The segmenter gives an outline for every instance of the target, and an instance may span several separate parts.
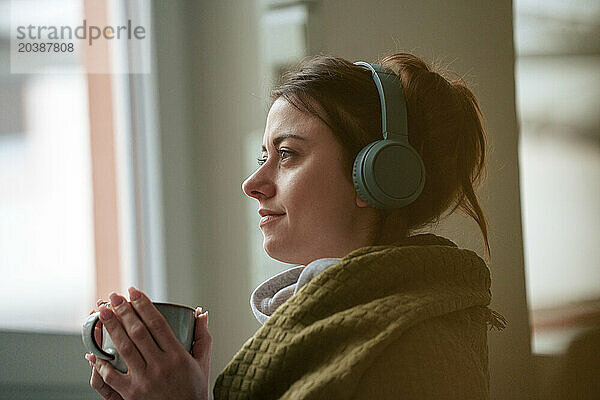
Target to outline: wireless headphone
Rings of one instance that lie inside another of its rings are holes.
[[[425,169],[422,159],[409,142],[408,137],[406,105],[400,79],[394,72],[385,70],[379,65],[359,61],[353,64],[366,67],[371,70],[372,76],[378,91],[381,105],[383,140],[379,140],[365,146],[358,154],[354,162],[353,171],[353,182],[358,195],[373,207],[380,209],[400,208],[408,205],[417,199],[424,187],[425,181]]]

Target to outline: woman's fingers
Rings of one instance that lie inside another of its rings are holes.
[[[208,311],[201,314],[202,310],[200,307],[196,311],[196,320],[195,325],[194,340],[192,348],[192,354],[195,360],[205,369],[205,373],[208,374],[211,354],[212,338],[207,328],[208,320]]]
[[[104,304],[108,304],[108,301],[106,301],[102,299],[98,299],[96,304],[97,306],[98,307],[99,307]]]
[[[102,344],[102,322],[100,321],[99,320],[94,328],[94,337],[96,342],[100,347]]]
[[[123,359],[127,365],[129,369],[136,370],[144,370],[146,363],[139,350],[136,343],[130,337],[121,324],[121,321],[114,314],[113,310],[103,305],[100,309],[100,319],[107,331],[116,347],[119,354]],[[133,331],[135,332],[140,328],[134,326]],[[144,325],[138,320],[138,324]],[[110,382],[106,382],[111,386]]]
[[[131,303],[145,324],[155,341],[162,350],[166,352],[182,348],[181,344],[176,337],[162,314],[156,308],[144,293],[130,286],[129,291]]]
[[[102,323],[99,321],[96,325],[94,329],[94,337],[96,341],[99,345],[101,345],[102,337]],[[96,303],[97,307],[99,307],[102,305],[107,304],[107,301],[106,301],[102,299],[98,299]],[[95,309],[89,313],[90,315],[95,313],[99,310]]]
[[[124,327],[127,334],[138,349],[144,359],[148,362],[150,358],[156,357],[160,355],[161,350],[149,330],[146,321],[143,316],[139,316],[128,301],[123,297],[113,292],[110,295],[112,309],[113,309]]]
[[[99,369],[103,369],[94,355],[89,354],[89,358],[87,354],[86,357],[90,363],[91,368],[92,366],[92,374],[90,380],[90,386],[94,389],[106,400],[123,400],[119,393],[114,389],[106,383],[102,375],[100,374]],[[108,373],[107,376],[111,376]]]

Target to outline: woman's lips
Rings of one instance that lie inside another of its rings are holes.
[[[274,221],[276,221],[280,219],[280,217],[282,217],[286,214],[271,214],[269,215],[263,216],[260,220],[259,227],[261,227]]]

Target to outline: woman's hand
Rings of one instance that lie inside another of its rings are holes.
[[[102,342],[102,324],[99,320],[98,322],[94,328],[94,335],[96,342],[96,343],[101,344]],[[98,299],[96,305],[98,308],[103,305],[108,304],[108,302],[102,299]],[[90,315],[95,313],[99,311],[98,309],[95,309],[90,312]]]
[[[92,369],[92,375],[90,379],[90,384],[105,400],[124,400],[121,396],[109,386],[105,384],[102,378],[94,367],[97,359],[95,355],[91,353],[86,353],[85,357],[89,362],[90,366]],[[96,343],[102,343],[102,322],[99,320],[94,329],[94,335]],[[102,299],[97,299],[97,307],[108,304],[108,302]],[[90,312],[90,316],[99,310],[95,309]]]
[[[115,369],[111,364],[90,354],[85,354],[93,368],[90,385],[106,399],[112,400],[161,399],[208,399],[208,381],[212,339],[207,329],[208,313],[200,314],[201,309],[196,311],[195,337],[191,356],[183,347],[160,312],[155,308],[145,294],[131,287],[129,291],[132,306],[122,297],[113,292],[110,296],[112,309],[104,305],[100,306],[100,319],[110,335],[119,353],[128,366],[128,373],[124,374]]]

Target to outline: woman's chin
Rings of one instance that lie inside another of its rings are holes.
[[[275,245],[270,241],[265,238],[264,242],[263,243],[263,248],[269,257],[278,261],[285,262],[287,262],[282,259],[286,258],[285,255],[285,251],[282,250],[280,246]]]
[[[275,241],[265,236],[263,243],[263,247],[268,256],[273,259],[284,263],[293,264],[300,264],[300,262],[297,262],[297,258],[293,256],[294,250],[280,242]]]

